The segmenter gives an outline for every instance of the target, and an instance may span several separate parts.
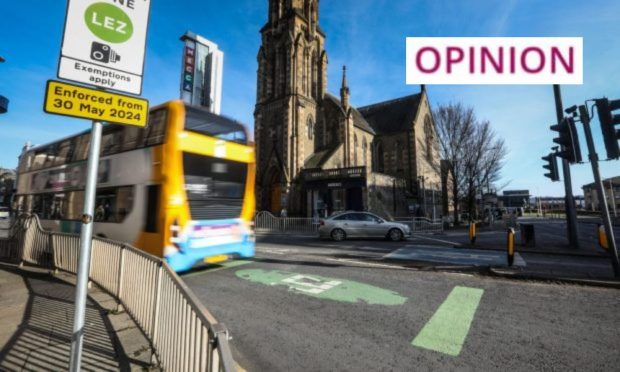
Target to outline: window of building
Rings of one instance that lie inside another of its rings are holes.
[[[354,135],[354,144],[353,151],[354,149],[353,158],[353,165],[356,166],[357,166],[358,162],[357,160],[358,152],[358,142],[357,135]]]
[[[403,147],[400,141],[397,141],[395,147],[395,157],[396,165],[395,169],[398,171],[402,171],[404,167],[403,160]]]
[[[383,147],[381,142],[379,142],[376,147],[376,155],[377,159],[376,161],[377,167],[376,165],[376,170],[381,173],[385,171],[384,158],[384,152]]]
[[[361,164],[362,166],[366,166],[367,156],[367,143],[366,138],[363,139],[362,148],[362,159]]]
[[[308,117],[307,126],[307,133],[308,139],[312,140],[314,135],[314,125],[312,117]]]
[[[432,162],[433,158],[433,153],[434,133],[430,117],[429,115],[426,115],[424,123],[425,143],[427,160]]]
[[[317,99],[318,95],[318,83],[317,85],[318,79],[317,57],[316,52],[313,52],[312,59],[312,75],[311,92],[312,98]]]

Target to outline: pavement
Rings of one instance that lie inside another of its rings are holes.
[[[0,371],[62,371],[68,369],[73,321],[75,276],[64,274],[52,275],[44,269],[27,267],[21,268],[10,264],[0,263],[0,307],[2,315],[0,319]],[[151,351],[148,340],[129,316],[124,312],[116,313],[116,300],[94,286],[89,291],[86,314],[85,338],[82,362],[82,371],[119,371],[146,370],[150,369]]]

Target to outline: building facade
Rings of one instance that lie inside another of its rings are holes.
[[[607,202],[608,208],[612,215],[616,215],[620,214],[620,176],[609,178],[602,180],[603,188]],[[585,204],[585,209],[589,211],[600,211],[599,205],[600,201],[595,183],[593,183],[582,186],[584,192]]]
[[[503,191],[503,195],[499,197],[500,201],[500,207],[507,208],[519,208],[521,207],[526,208],[530,206],[530,201],[531,195],[529,190],[507,190]]]
[[[211,112],[220,115],[221,109],[224,54],[216,44],[192,32],[188,31],[180,38],[184,43],[181,79],[180,98],[188,104],[205,107]]]
[[[281,213],[284,209],[288,215],[313,216],[324,216],[340,210],[369,210],[387,217],[414,214],[431,216],[434,209],[437,218],[442,209],[442,192],[437,135],[425,89],[413,95],[358,108],[351,105],[351,91],[344,66],[341,86],[338,97],[327,92],[327,68],[328,60],[325,44],[326,36],[319,26],[319,0],[270,0],[268,21],[261,30],[262,44],[258,53],[257,99],[255,111],[255,136],[257,156],[257,209]]]

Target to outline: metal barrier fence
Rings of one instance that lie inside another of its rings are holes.
[[[266,211],[261,211],[256,214],[255,219],[255,228],[256,232],[261,233],[314,233],[318,232],[319,224],[319,219],[298,217],[277,217]]]
[[[216,320],[185,285],[165,261],[137,249],[112,240],[93,238],[90,275],[89,279],[113,296],[149,338],[159,365],[164,371],[235,371],[236,367],[230,350],[228,332],[225,326]],[[57,269],[76,274],[80,240],[78,235],[51,232],[43,230],[36,215],[18,219],[8,239],[0,239],[0,258],[17,260],[52,269]]]
[[[406,217],[401,218],[395,218],[394,221],[408,225],[411,229],[412,233],[439,233],[444,231],[444,225],[443,221],[439,219],[435,220],[427,218],[421,217],[416,217],[412,218]]]
[[[278,217],[267,211],[261,211],[256,214],[255,219],[255,229],[257,233],[317,233],[320,225],[320,220],[316,218],[288,217]],[[395,221],[408,225],[414,233],[430,233],[443,232],[444,226],[442,221],[418,217],[412,218],[394,218]]]

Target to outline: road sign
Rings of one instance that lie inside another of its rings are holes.
[[[50,80],[47,83],[44,107],[44,111],[48,113],[120,124],[130,125],[142,127],[146,127],[148,116],[148,100],[79,86]]]
[[[58,72],[58,77],[103,88],[141,95],[145,47],[150,5],[150,0],[69,0]]]

